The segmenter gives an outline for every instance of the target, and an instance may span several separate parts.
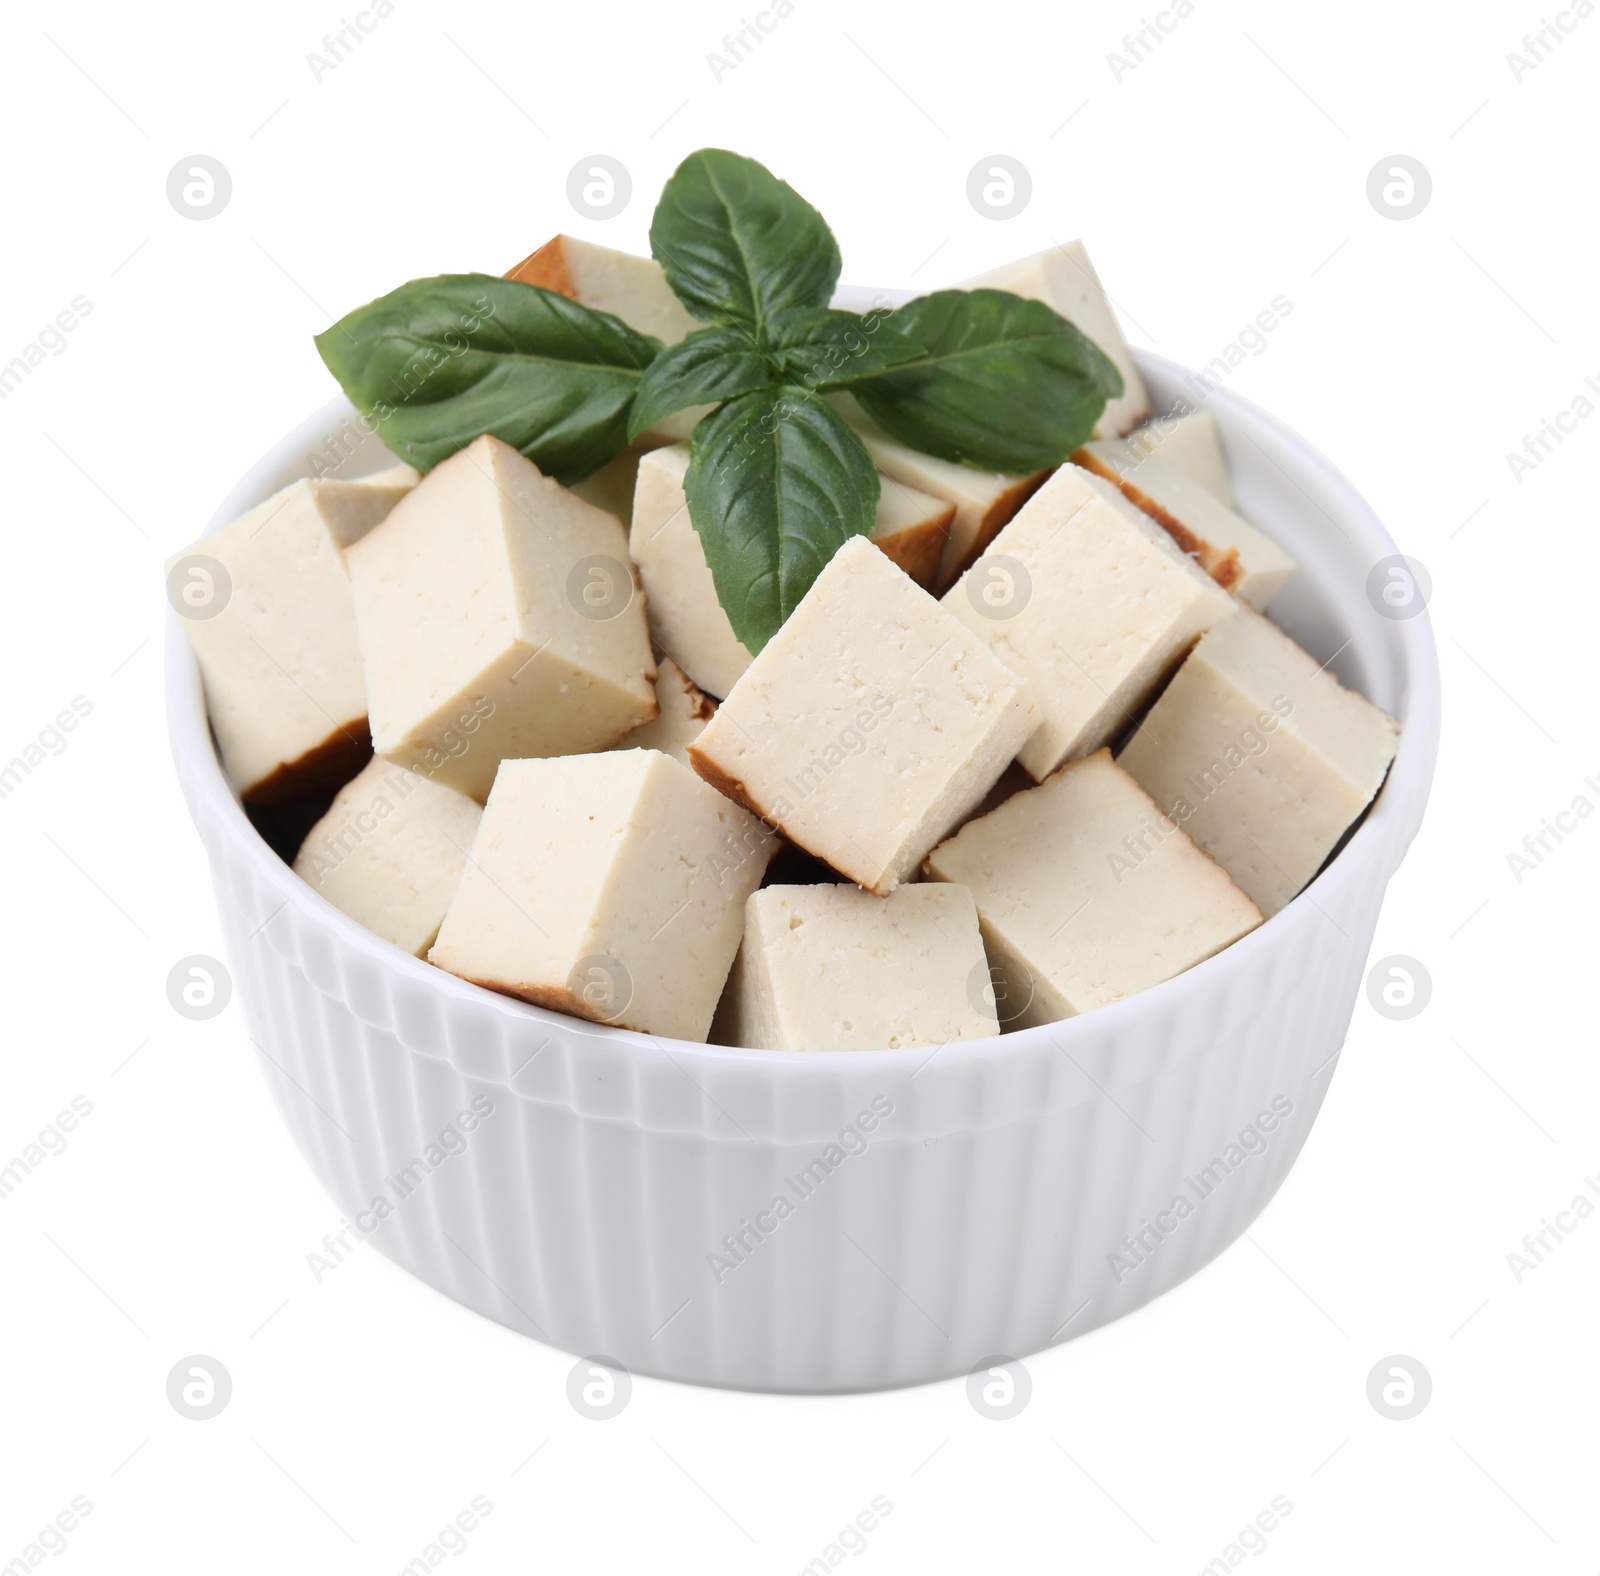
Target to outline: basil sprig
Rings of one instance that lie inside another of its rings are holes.
[[[877,424],[904,444],[943,458],[998,471],[1031,472],[1061,463],[1090,437],[1108,399],[1122,394],[1123,380],[1113,362],[1077,328],[1044,303],[996,290],[946,290],[913,300],[888,316],[891,328],[925,347],[921,354],[852,387],[855,398]]]
[[[720,149],[692,153],[666,183],[651,224],[651,249],[679,300],[705,326],[669,348],[608,315],[536,286],[471,273],[414,281],[350,314],[316,339],[326,364],[394,451],[424,471],[486,431],[501,437],[567,485],[593,472],[664,417],[691,406],[714,406],[694,427],[685,496],[723,608],[740,642],[758,652],[785,621],[839,545],[873,529],[879,492],[878,474],[854,430],[822,394],[844,388],[888,435],[936,457],[995,471],[1032,472],[1060,464],[1090,436],[1108,398],[1122,393],[1122,378],[1098,347],[1046,304],[991,290],[937,292],[895,310],[857,314],[828,307],[841,268],[838,244],[820,213],[759,163]]]
[[[637,387],[663,347],[616,318],[540,287],[480,274],[461,274],[413,281],[347,315],[316,338],[317,350],[352,402],[367,416],[391,451],[424,472],[486,432],[500,438],[565,485],[575,483],[605,464],[626,446],[629,415]]]

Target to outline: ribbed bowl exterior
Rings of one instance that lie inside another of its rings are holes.
[[[169,631],[169,706],[179,778],[209,857],[238,995],[268,1083],[299,1146],[356,1233],[445,1294],[499,1322],[579,1355],[604,1355],[639,1373],[748,1389],[827,1391],[888,1387],[965,1373],[986,1357],[1021,1357],[1121,1316],[1184,1279],[1233,1241],[1272,1197],[1305,1141],[1344,1043],[1385,886],[1421,820],[1438,737],[1438,680],[1428,622],[1363,617],[1349,596],[1305,609],[1303,624],[1345,630],[1357,650],[1340,667],[1407,722],[1400,756],[1373,812],[1305,895],[1219,957],[1134,999],[1065,1023],[937,1050],[805,1055],[719,1049],[610,1030],[494,996],[389,948],[319,899],[258,839],[223,777],[209,739],[197,672],[178,628]],[[1396,550],[1366,507],[1311,450],[1242,402],[1214,396],[1218,419],[1272,445],[1272,463],[1356,539],[1344,571],[1356,574]],[[349,409],[337,401],[277,447],[219,511],[218,524],[292,477]],[[1182,394],[1184,373],[1141,356],[1158,400]],[[1264,476],[1258,500],[1283,535],[1276,511]],[[1304,562],[1317,556],[1292,530],[1286,543]]]

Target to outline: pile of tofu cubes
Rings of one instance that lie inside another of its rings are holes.
[[[1317,872],[1379,790],[1397,745],[1395,720],[1339,683],[1262,614],[1294,564],[1237,512],[1213,418],[1203,410],[1156,418],[1087,254],[1076,243],[970,282],[1045,300],[1105,349],[1127,385],[1075,461],[1040,475],[992,475],[917,453],[877,430],[846,396],[835,397],[881,474],[876,529],[839,549],[786,624],[757,655],[740,644],[720,606],[683,494],[694,412],[678,414],[588,481],[566,489],[494,436],[480,436],[422,478],[404,465],[363,480],[300,480],[188,551],[221,562],[232,590],[216,616],[188,620],[221,759],[246,804],[325,804],[293,867],[322,897],[389,942],[471,982],[559,1011],[657,1036],[781,1051],[932,1047],[1059,1020],[1125,998],[1206,960],[1286,905]],[[559,236],[511,271],[672,341],[694,328],[655,263]]]

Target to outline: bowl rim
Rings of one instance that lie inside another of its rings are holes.
[[[1074,1039],[1103,1035],[1113,1041],[1143,1013],[1184,1011],[1185,999],[1208,995],[1234,972],[1252,969],[1297,930],[1308,936],[1350,883],[1388,882],[1420,824],[1437,757],[1441,704],[1437,651],[1428,613],[1392,623],[1389,632],[1403,703],[1400,743],[1384,784],[1357,829],[1311,882],[1288,904],[1249,934],[1184,972],[1119,1002],[1048,1024],[935,1047],[797,1053],[678,1040],[575,1018],[473,985],[399,949],[358,924],[304,883],[258,834],[221,766],[210,731],[196,658],[171,607],[166,612],[165,688],[170,741],[182,789],[196,825],[219,828],[229,847],[280,900],[261,929],[290,903],[343,952],[353,952],[404,982],[431,989],[465,1010],[493,1014],[506,1034],[560,1035],[604,1043],[623,1052],[666,1054],[682,1065],[727,1075],[742,1069],[762,1077],[830,1082],[841,1075],[913,1073],[939,1055],[946,1071],[1016,1062],[1047,1046],[1070,1053]],[[1339,503],[1342,523],[1354,528],[1372,563],[1400,551],[1370,506],[1323,454],[1257,405],[1228,389],[1214,388],[1205,401],[1225,409],[1236,422],[1289,449]],[[232,488],[201,535],[208,536],[267,495],[292,458],[311,454],[354,409],[340,394],[302,421],[268,450]],[[1195,387],[1196,375],[1168,359],[1137,349],[1131,352],[1141,373]],[[850,296],[892,299],[905,293],[852,291]],[[510,1077],[485,1080],[510,1089]]]

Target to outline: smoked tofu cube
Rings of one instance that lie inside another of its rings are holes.
[[[963,283],[962,289],[990,288],[1045,302],[1101,349],[1122,374],[1124,394],[1108,402],[1095,430],[1094,437],[1123,437],[1148,415],[1151,407],[1147,390],[1132,358],[1109,299],[1081,241],[1076,240],[1010,264]]]
[[[347,553],[365,672],[374,749],[396,763],[483,800],[503,758],[602,751],[657,714],[655,671],[642,602],[629,565],[625,532],[615,517],[581,500],[500,440],[485,435],[439,464],[382,523]]]
[[[856,401],[846,393],[828,396],[858,435],[881,476],[951,506],[952,513],[936,572],[927,580],[914,575],[932,591],[941,592],[974,561],[1050,473],[1046,470],[1028,475],[986,472],[924,454],[888,436],[872,423]]]
[[[1124,498],[1117,488],[1077,465],[1062,466],[943,599],[942,607],[987,643],[1000,661],[1027,681],[1042,713],[1042,724],[1017,757],[1035,781],[1041,781],[1065,761],[1089,754],[1131,728],[1144,704],[1206,628],[1232,615],[1239,604],[1180,550],[1165,530]]]
[[[461,793],[418,776],[377,756],[336,795],[330,809],[308,834],[294,862],[294,871],[325,899],[372,932],[413,955],[422,956],[432,944],[463,869],[482,811],[476,802]]]
[[[1267,619],[1243,609],[1239,616],[1204,636],[1125,748],[1119,762],[1196,843],[1222,865],[1266,915],[1279,911],[1314,875],[1379,790],[1397,748],[1399,725],[1391,716],[1339,682]]]
[[[669,657],[659,663],[655,686],[660,712],[657,718],[633,730],[614,750],[655,749],[689,767],[688,746],[696,740],[716,710],[716,704],[697,687]]]
[[[376,526],[406,494],[410,485],[306,479],[293,483],[215,534],[194,543],[168,562],[169,575],[187,558],[212,558],[226,571],[227,584],[207,565],[192,566],[176,595],[198,611],[179,620],[200,664],[210,717],[225,768],[242,798],[251,803],[276,803],[337,787],[357,772],[369,752],[366,696],[353,601],[342,552]]]
[[[1191,556],[1219,583],[1258,610],[1264,609],[1296,566],[1287,553],[1221,501],[1209,489],[1160,457],[1146,457],[1124,444],[1095,442],[1075,453],[1074,462],[1119,487],[1125,497],[1164,527],[1183,551]]]
[[[844,1051],[933,1046],[996,1035],[1000,1030],[990,998],[988,968],[971,893],[956,885],[921,883],[901,887],[884,899],[850,885],[769,886],[752,894],[745,904],[744,937],[728,988],[731,1010],[720,1015],[718,1027],[738,1046],[775,1050]]]
[[[1040,714],[1023,682],[866,539],[856,536],[840,547],[786,623],[755,658],[689,752],[700,775],[851,880],[883,896],[912,874],[925,853],[980,801],[1039,723]]]
[[[759,821],[708,787],[679,763],[652,749],[505,762],[499,771],[462,876],[429,961],[468,980],[558,1011],[622,1027],[685,1040],[704,1041],[740,940],[744,902],[758,884],[778,841]]]
[[[1242,890],[1102,749],[1010,799],[935,849],[925,863],[930,878],[964,885],[972,892],[997,989],[1017,1012],[1007,1027],[1031,1027],[1090,1011],[1160,983],[1203,961],[1256,927],[1263,916]]]
[[[537,286],[578,301],[582,305],[611,314],[638,331],[671,345],[706,325],[692,317],[674,294],[658,261],[559,234],[511,269],[504,277]],[[698,419],[714,407],[700,406],[673,413],[647,429],[642,441],[659,444],[687,439]]]
[[[1237,506],[1225,453],[1214,415],[1208,410],[1188,409],[1181,413],[1153,417],[1128,435],[1125,442],[1136,457],[1159,459],[1165,464],[1183,472],[1204,487],[1221,503],[1236,511]]]
[[[674,658],[697,685],[714,695],[725,697],[752,660],[749,652],[737,638],[721,605],[700,539],[690,519],[683,486],[691,453],[687,444],[654,450],[640,461],[629,545],[646,593],[651,635],[657,647]],[[950,504],[880,475],[880,498],[871,542],[914,579],[928,584],[940,557],[954,511]]]

